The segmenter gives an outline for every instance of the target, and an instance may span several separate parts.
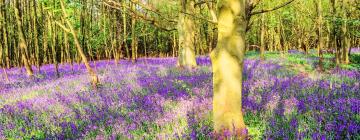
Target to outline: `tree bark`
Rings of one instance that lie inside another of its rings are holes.
[[[348,0],[343,0],[343,6],[342,4],[343,10],[343,14],[342,16],[343,20],[341,30],[342,28],[342,39],[341,43],[342,49],[342,63],[344,64],[348,64],[350,63],[349,56],[350,47],[351,45],[349,37],[348,28],[348,23],[347,19],[348,13],[347,4],[348,6]]]
[[[196,61],[195,48],[195,33],[196,29],[194,19],[188,15],[184,14],[186,13],[190,13],[190,14],[194,13],[195,9],[194,5],[196,1],[190,0],[181,0],[181,11],[179,15],[178,31],[179,33],[179,47],[180,45],[178,60],[178,65],[182,67],[196,67],[197,65]]]
[[[213,71],[213,110],[214,128],[216,133],[222,133],[227,130],[235,134],[240,138],[243,138],[243,134],[241,134],[246,127],[243,119],[242,104],[242,74],[246,42],[245,38],[247,25],[245,6],[245,0],[225,0],[221,3],[220,8],[218,22],[218,44],[211,54],[212,67]]]

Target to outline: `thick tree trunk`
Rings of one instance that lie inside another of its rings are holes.
[[[14,8],[16,20],[17,26],[17,30],[19,40],[19,44],[21,51],[21,58],[24,64],[24,66],[26,70],[28,76],[31,77],[33,76],[33,71],[29,63],[28,58],[28,54],[27,44],[25,38],[25,37],[22,26],[21,19],[20,15],[19,8],[18,0],[14,0],[15,6]]]
[[[196,61],[195,48],[195,33],[196,29],[194,19],[188,15],[185,14],[188,13],[194,13],[195,9],[194,7],[195,1],[191,0],[181,0],[181,12],[179,15],[179,23],[178,27],[179,37],[179,44],[180,46],[178,60],[178,65],[183,67],[196,67],[197,65]]]
[[[211,58],[213,70],[213,93],[214,91],[213,100],[213,110],[214,128],[217,133],[222,133],[227,130],[234,134],[238,134],[239,138],[243,137],[241,134],[246,127],[243,119],[242,106],[242,75],[246,42],[245,37],[247,24],[245,12],[245,0],[224,0],[220,8],[218,22],[218,44],[211,54]]]

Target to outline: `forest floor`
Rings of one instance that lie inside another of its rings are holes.
[[[41,68],[41,73],[37,72],[35,79],[27,79],[24,68],[14,68],[7,71],[10,81],[0,80],[0,139],[46,139],[189,139],[213,139],[212,114],[212,80],[211,63],[208,57],[199,57],[197,61],[199,65],[196,69],[190,70],[176,68],[176,58],[156,58],[140,59],[136,64],[126,61],[121,61],[116,65],[111,61],[98,61],[91,64],[96,67],[101,83],[98,89],[92,89],[84,66],[75,64],[73,68],[69,64],[60,65],[60,78],[56,77],[53,65],[48,65]],[[292,51],[285,56],[275,53],[266,52],[266,61],[259,61],[257,52],[248,52],[244,67],[243,102],[244,117],[250,139],[360,139],[360,50],[355,50],[351,58],[352,63],[336,68],[332,61],[333,55],[325,54],[324,68],[325,72],[317,71],[318,58],[312,54],[306,55],[300,52]],[[0,79],[4,79],[4,73],[0,71]]]

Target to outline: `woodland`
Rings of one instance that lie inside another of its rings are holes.
[[[0,0],[0,139],[109,139],[113,140],[134,139],[239,139],[243,140],[262,139],[360,139],[360,1],[356,0]]]

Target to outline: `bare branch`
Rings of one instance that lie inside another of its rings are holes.
[[[146,10],[150,11],[158,15],[162,18],[170,22],[177,22],[177,21],[170,19],[167,18],[163,16],[163,14],[159,12],[159,10],[152,7],[141,2],[138,1],[140,0],[130,0],[131,2],[137,5],[138,5]]]
[[[286,2],[271,9],[263,9],[258,11],[252,12],[251,12],[250,16],[259,14],[273,11],[277,10],[290,4],[296,0],[290,0]]]
[[[195,3],[194,7],[195,5],[195,7],[199,5],[201,5],[207,3],[216,3],[216,1],[212,0],[204,0],[202,1],[197,2],[199,3]]]
[[[194,17],[194,18],[202,20],[213,24],[217,24],[217,21],[212,20],[214,21],[205,18],[203,17],[202,17],[192,14],[184,12],[180,12],[186,15],[188,15]]]
[[[129,7],[128,6],[124,6],[116,2],[109,0],[111,1],[105,2],[107,1],[102,2],[105,3],[103,4],[111,8],[119,10],[123,10],[120,8],[125,8],[129,11],[131,12],[132,16],[137,17],[139,17],[144,20],[149,22],[151,24],[163,30],[167,31],[171,31],[176,30],[176,28],[172,29],[168,29],[164,27],[162,27],[156,19],[151,17],[148,17],[142,14],[135,11]]]

